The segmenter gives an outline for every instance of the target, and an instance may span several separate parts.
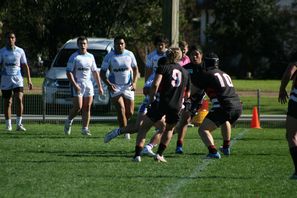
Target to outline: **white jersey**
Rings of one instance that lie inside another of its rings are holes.
[[[7,47],[3,47],[0,51],[0,64],[2,67],[2,76],[21,76],[21,65],[23,64],[27,64],[27,61],[25,53],[23,49],[19,47],[15,46],[14,49],[7,49]]]
[[[122,54],[116,54],[114,50],[110,52],[105,56],[101,66],[101,70],[107,72],[105,71],[109,70],[109,76],[108,78],[110,82],[116,85],[131,85],[133,81],[133,72],[132,67],[137,67],[137,63],[134,54],[130,51],[125,49]]]
[[[76,82],[91,82],[92,77],[92,73],[93,71],[97,71],[97,68],[93,54],[87,52],[86,54],[79,54],[79,50],[71,55],[68,61],[66,69],[67,72],[72,72],[74,76]]]
[[[146,62],[146,68],[151,68],[153,72],[152,73],[148,78],[146,82],[145,83],[145,87],[151,87],[151,85],[155,76],[155,73],[158,66],[158,60],[161,58],[166,56],[166,52],[165,52],[161,54],[158,53],[157,50],[152,51],[150,54],[147,55]]]

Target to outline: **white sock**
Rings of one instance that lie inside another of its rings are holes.
[[[10,126],[11,128],[11,119],[7,119],[6,121],[5,119],[6,125],[6,126]]]
[[[18,126],[22,124],[22,116],[18,117],[17,115],[16,119],[16,123]]]
[[[71,119],[67,118],[69,124],[72,125],[73,121],[73,119],[69,120]]]

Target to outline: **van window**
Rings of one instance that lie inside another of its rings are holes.
[[[53,65],[53,67],[66,67],[70,56],[76,51],[78,50],[76,49],[62,49],[59,53]],[[88,49],[88,52],[93,54],[94,55],[96,64],[98,68],[100,68],[104,57],[107,53],[107,51],[105,50],[98,50]]]

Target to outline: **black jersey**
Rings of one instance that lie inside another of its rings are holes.
[[[194,63],[189,63],[185,65],[184,64],[183,68],[186,69],[190,77],[191,81],[191,96],[190,98],[192,102],[196,102],[200,103],[201,101],[204,97],[205,93],[203,89],[199,88],[197,82],[199,82],[199,75],[202,71],[202,65],[192,64]]]
[[[156,71],[156,74],[161,74],[162,78],[158,91],[160,94],[160,105],[165,105],[172,109],[180,109],[182,105],[182,101],[184,96],[185,91],[190,89],[190,79],[187,72],[184,68],[177,64],[166,64],[168,65],[163,65],[158,67]]]
[[[204,90],[210,99],[217,99],[221,107],[222,108],[226,110],[234,109],[238,109],[241,108],[240,100],[238,95],[236,93],[231,79],[229,75],[220,70],[216,68],[215,69],[204,71],[199,74],[198,81],[195,82],[198,83],[198,84],[200,88],[204,89]]]

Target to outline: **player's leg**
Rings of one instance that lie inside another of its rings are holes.
[[[175,128],[176,133],[177,131],[178,136],[176,144],[176,153],[178,154],[182,154],[183,152],[183,144],[184,138],[186,134],[188,126],[191,120],[191,114],[187,110],[183,110],[181,117]]]
[[[83,99],[82,96],[74,96],[72,100],[73,101],[73,105],[69,112],[69,114],[65,121],[64,128],[64,132],[66,135],[70,135],[71,133],[71,126],[73,122],[74,117],[79,113],[82,107],[82,103]]]
[[[142,161],[141,160],[141,152],[143,149],[145,142],[146,135],[150,128],[153,126],[154,122],[147,116],[145,116],[142,124],[139,128],[136,139],[135,153],[133,159],[133,161],[138,162]]]
[[[217,125],[211,120],[206,117],[203,121],[201,125],[198,130],[199,136],[200,134],[201,139],[208,149],[209,151],[209,155],[208,153],[207,157],[212,158],[220,158],[220,154],[218,153],[214,143],[214,141],[213,137],[211,133],[213,131],[217,128]]]
[[[124,100],[122,95],[117,95],[119,96],[116,96],[112,98],[112,102],[114,105],[117,112],[117,118],[119,123],[119,127],[121,128],[126,126],[127,124],[127,120],[125,115],[126,113],[125,114],[125,109]]]
[[[230,155],[230,151],[231,129],[231,123],[230,125],[229,121],[227,121],[221,125],[221,132],[223,139],[223,144],[220,148],[220,151],[225,155]]]
[[[23,107],[23,87],[18,87],[13,89],[15,102],[16,102],[16,121],[17,129],[15,130],[20,131],[26,131],[26,130],[22,124]]]
[[[91,116],[90,113],[91,107],[93,100],[93,96],[85,96],[87,97],[83,97],[82,106],[82,133],[83,135],[87,135],[87,136],[91,135],[89,128],[90,116]]]
[[[134,91],[131,91],[130,88],[124,92],[124,98],[125,114],[127,121],[131,118],[134,112]],[[130,138],[130,133],[125,133],[125,138],[129,140]]]
[[[11,113],[12,97],[12,90],[2,90],[3,101],[5,121],[6,121],[6,130],[8,131],[12,131],[11,117]]]
[[[297,179],[297,124],[296,126],[297,119],[289,115],[287,115],[286,122],[286,136],[288,143],[290,154],[292,158],[294,164],[295,172],[292,176],[292,179]]]

